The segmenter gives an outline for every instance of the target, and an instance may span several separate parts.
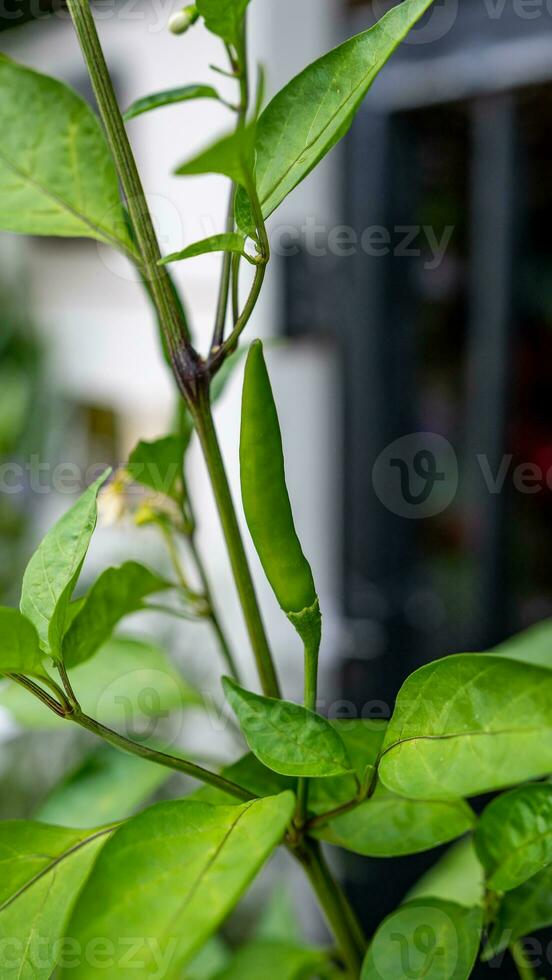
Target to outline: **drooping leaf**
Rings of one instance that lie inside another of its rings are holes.
[[[169,778],[169,770],[132,755],[127,755],[108,746],[101,746],[86,758],[77,769],[64,779],[50,794],[35,816],[41,822],[70,827],[87,828],[115,823],[129,816],[141,805],[150,799],[153,795]]]
[[[207,29],[234,47],[241,49],[241,37],[243,20],[250,0],[197,0],[197,8],[200,14],[204,19]]]
[[[185,86],[162,91],[136,100],[124,114],[125,121],[129,121],[143,114],[159,108],[188,101],[202,99],[212,99],[222,101],[216,89],[211,86],[202,84],[192,84]]]
[[[378,858],[408,855],[431,849],[455,839],[473,828],[476,819],[470,807],[464,801],[435,801],[407,800],[392,793],[379,783],[372,798],[349,812],[334,819],[326,826],[313,834],[319,839],[361,855]]]
[[[190,176],[214,173],[222,174],[243,187],[247,187],[248,175],[253,171],[253,129],[250,125],[244,130],[238,130],[214,142],[194,157],[181,165],[176,169],[175,174],[182,176]]]
[[[151,595],[172,588],[171,584],[141,564],[134,562],[127,562],[118,567],[110,568],[103,572],[91,588],[81,609],[76,616],[63,638],[62,651],[63,660],[67,668],[74,667],[90,659],[109,638],[120,621],[129,614],[140,611],[144,608],[144,599]]]
[[[159,722],[169,713],[201,705],[201,697],[182,677],[171,664],[163,650],[154,644],[124,637],[116,637],[107,642],[92,660],[82,664],[70,671],[70,678],[85,713],[107,725],[128,733],[131,738],[160,737]],[[11,684],[0,695],[0,705],[8,710],[17,722],[28,728],[43,729],[67,727],[68,722],[58,718],[33,696],[18,686]]]
[[[394,714],[387,730],[379,771],[381,780],[392,791],[407,797],[421,799],[443,799],[465,797],[503,788],[546,775],[552,770],[552,674],[549,670],[491,655],[475,654],[451,656],[423,667],[408,678],[398,695]]]
[[[20,607],[22,612],[36,627],[43,650],[56,658],[60,657],[62,637],[67,623],[68,606],[84,561],[97,520],[97,495],[108,476],[107,472],[97,480],[62,517],[47,534],[31,559],[24,574]]]
[[[101,849],[108,839],[109,830],[85,832],[22,821],[0,822],[0,946],[2,950],[2,980],[49,980],[60,953],[67,923],[78,895]]]
[[[197,242],[180,251],[172,253],[161,260],[160,265],[164,265],[215,252],[230,252],[238,254],[255,264],[254,258],[249,255],[245,248],[246,236],[240,233],[221,233]]]
[[[517,887],[552,862],[552,784],[535,784],[520,787],[494,799],[486,808],[478,824],[474,838],[477,854],[487,873],[489,887],[496,891],[507,891]]]
[[[114,942],[117,948],[131,937],[135,944],[134,967],[132,961],[104,971],[106,980],[122,980],[136,976],[136,963],[141,963],[141,976],[147,976],[160,967],[155,955],[163,951],[166,974],[171,975],[179,965],[189,961],[221,924],[282,838],[293,813],[295,799],[291,793],[232,807],[216,806],[185,800],[158,804],[128,822],[117,831],[102,853],[83,891],[67,931],[84,947],[94,937],[101,936]],[[91,980],[97,975],[89,964],[82,962],[75,970],[61,970],[61,978],[72,976],[77,980]]]
[[[362,980],[398,980],[399,976],[423,977],[427,980],[467,980],[471,974],[478,951],[483,920],[482,910],[478,908],[468,909],[454,903],[428,898],[409,902],[392,913],[379,927],[372,942],[362,970]]]
[[[86,102],[64,84],[13,62],[0,54],[0,128],[3,134],[0,155],[0,226],[3,230],[34,235],[94,238],[130,252],[134,252],[120,198],[116,173],[100,123]]]
[[[191,425],[185,434],[167,436],[151,442],[140,441],[131,454],[126,468],[134,481],[153,490],[157,493],[164,493],[181,504],[184,492],[183,479],[184,455],[192,433]]]
[[[347,41],[310,65],[278,93],[261,115],[255,140],[257,190],[264,216],[268,217],[294,188],[304,179],[347,131],[371,84],[397,47],[431,4],[432,0],[406,0],[394,7],[371,29]],[[248,234],[255,229],[246,195],[239,191],[236,203],[237,224]]]
[[[307,980],[314,976],[319,976],[319,971],[328,964],[328,955],[319,950],[306,948],[289,943],[257,940],[248,944],[236,953],[227,967],[216,975],[216,980],[257,980],[261,977],[265,980]]]
[[[37,632],[33,624],[16,609],[0,607],[0,674],[16,673],[38,677],[44,676],[46,672],[43,665]]]
[[[476,855],[472,836],[468,836],[448,849],[445,853],[416,883],[407,895],[407,900],[430,897],[456,902],[468,908],[483,904],[485,888],[483,868]]]
[[[490,653],[542,667],[552,669],[552,620],[549,619],[539,623],[513,636],[493,649]]]
[[[506,893],[500,905],[488,944],[483,954],[483,960],[489,960],[522,937],[533,935],[534,931],[552,926],[552,867],[550,865],[518,887]]]
[[[339,775],[352,769],[344,744],[330,722],[311,711],[293,703],[265,697],[246,691],[233,681],[225,677],[223,684],[226,696],[237,717],[244,735],[252,752],[264,765],[278,773],[289,776],[324,777]]]

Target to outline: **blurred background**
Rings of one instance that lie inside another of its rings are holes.
[[[327,713],[387,717],[400,682],[415,667],[445,653],[484,649],[552,613],[552,403],[548,395],[552,346],[551,210],[552,12],[546,3],[519,4],[489,0],[438,0],[374,85],[346,141],[289,199],[270,223],[275,262],[248,335],[274,338],[268,355],[284,434],[290,488],[301,538],[314,567],[325,614],[322,707]],[[174,410],[175,394],[158,349],[156,330],[139,284],[123,259],[93,242],[0,237],[0,590],[2,603],[17,602],[21,572],[41,533],[72,499],[59,491],[59,466],[123,465],[137,440],[164,435]],[[173,169],[228,125],[223,107],[204,102],[166,108],[128,124],[164,253],[222,229],[227,191],[223,179],[171,177]],[[208,64],[221,62],[218,43],[199,26],[182,39],[171,36],[165,26],[176,2],[98,0],[95,11],[121,105],[158,89],[209,80]],[[385,1],[280,0],[251,3],[251,55],[266,65],[270,94],[328,47],[372,24],[387,9]],[[60,4],[4,0],[0,50],[28,65],[63,79],[91,99],[86,75],[68,17]],[[5,743],[0,752],[1,815],[31,814],[57,777],[60,759],[78,761],[82,747],[56,732],[57,755],[36,736],[23,735],[7,710],[0,719]],[[189,465],[190,485],[200,511],[200,540],[235,650],[252,684],[248,648],[202,463],[194,446]],[[394,861],[382,884],[380,863],[350,856],[344,861],[348,885],[369,927],[382,920],[436,855]],[[84,573],[89,579],[105,565],[134,556],[158,567],[165,560],[154,535],[123,524],[99,529]],[[197,687],[207,686],[219,667],[213,643],[205,627],[160,625],[158,630]],[[201,344],[209,338],[219,261],[209,256],[175,267]],[[300,653],[252,557],[261,597],[289,697],[300,691]],[[240,378],[237,371],[217,410],[223,447],[236,492]],[[194,722],[181,733],[184,742],[206,752],[219,751],[207,729]],[[32,758],[44,761],[38,782]]]

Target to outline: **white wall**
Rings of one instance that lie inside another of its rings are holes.
[[[4,236],[0,243],[4,249],[19,249],[30,273],[32,306],[51,347],[51,368],[61,388],[76,398],[115,407],[125,420],[127,443],[162,433],[172,408],[172,387],[160,358],[155,331],[140,287],[123,259],[92,243],[18,240]],[[269,354],[288,457],[288,474],[300,532],[314,565],[327,616],[328,636],[334,638],[337,512],[335,494],[335,470],[340,466],[338,428],[333,401],[337,383],[335,365],[329,353],[310,343],[277,348]],[[223,226],[227,192],[225,180],[215,177],[183,179],[170,176],[172,169],[230,123],[226,109],[210,101],[168,108],[133,121],[129,127],[164,251],[174,250]],[[223,63],[219,43],[200,26],[178,40],[160,27],[175,4],[142,0],[134,5],[122,3],[116,17],[107,1],[102,8],[100,31],[123,104],[157,89],[209,79],[208,62]],[[271,93],[335,41],[337,0],[254,0],[251,6],[251,57],[266,62]],[[58,18],[1,36],[2,49],[18,60],[74,83],[82,73],[81,57],[69,22]],[[193,485],[202,509],[202,538],[210,568],[225,602],[224,612],[242,661],[249,664],[248,648],[200,456],[194,451],[191,468]],[[199,339],[205,344],[210,331],[219,259],[207,256],[181,265],[176,269]],[[276,220],[303,223],[306,214],[331,222],[336,208],[335,158],[330,160],[287,200]],[[260,575],[256,557],[252,556],[262,599],[281,662],[290,667],[290,691],[299,687],[300,654],[295,639]],[[278,334],[282,325],[279,297],[280,271],[277,261],[271,269],[266,291],[248,331],[249,336]],[[218,414],[222,441],[237,496],[237,442],[240,380],[236,380]],[[122,549],[122,539],[111,531],[101,531],[94,553],[97,561]],[[232,83],[218,77],[217,84],[228,91]]]

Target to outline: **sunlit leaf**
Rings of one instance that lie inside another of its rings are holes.
[[[508,891],[520,885],[552,862],[552,784],[535,784],[519,787],[495,799],[486,807],[477,827],[474,840],[478,856],[487,873],[488,885],[494,891]]]
[[[60,954],[66,925],[77,897],[101,849],[108,839],[109,831],[105,830],[85,833],[78,830],[55,827],[24,821],[0,822],[0,947],[2,951],[2,980],[49,980]]]
[[[134,250],[120,198],[116,171],[99,121],[85,101],[61,82],[26,68],[0,54],[0,128],[2,132],[0,155],[0,229],[27,234],[68,237],[91,237],[131,252]]]
[[[312,170],[346,132],[373,81],[400,43],[431,4],[432,0],[406,0],[394,7],[371,29],[347,41],[310,65],[279,92],[260,116],[255,141],[257,191],[264,215],[268,217],[284,199]],[[237,195],[236,215],[239,226],[249,234],[255,229],[246,195],[242,192]]]
[[[250,749],[263,764],[276,772],[290,776],[311,776],[324,777],[337,775],[350,771],[351,767],[344,744],[331,724],[324,718],[294,703],[268,698],[247,691],[226,677],[224,684],[226,696],[237,717]]]
[[[162,951],[166,975],[171,975],[178,965],[189,961],[225,919],[282,838],[293,813],[295,799],[290,792],[279,796],[231,807],[217,806],[186,800],[158,804],[128,822],[117,831],[100,856],[77,905],[67,933],[84,947],[95,937],[103,936],[121,950],[132,937],[134,944],[134,960],[120,961],[110,975],[120,980],[136,977],[136,963],[141,963],[141,976],[148,976],[160,965],[156,959]],[[61,976],[84,980],[96,978],[97,973],[89,963],[82,961],[74,970],[61,970]]]
[[[159,108],[188,101],[202,99],[212,99],[220,101],[220,95],[212,86],[197,84],[192,84],[159,92],[136,100],[124,114],[125,122]]]
[[[127,562],[118,567],[110,568],[103,572],[88,592],[83,605],[63,638],[62,655],[66,667],[75,667],[91,658],[110,637],[118,623],[127,615],[144,609],[144,600],[149,596],[171,588],[171,584],[141,564],[134,562]]]
[[[423,667],[408,678],[398,695],[395,710],[387,731],[379,771],[383,784],[400,795],[420,799],[444,799],[470,796],[510,786],[523,781],[547,775],[552,769],[552,674],[548,670],[493,655],[474,654],[452,656]]]
[[[22,612],[36,627],[42,648],[56,658],[60,656],[62,637],[67,624],[68,606],[83,564],[97,520],[97,494],[108,476],[107,472],[93,484],[62,517],[47,534],[31,559],[24,574],[20,607]]]
[[[27,619],[17,610],[0,606],[0,674],[6,674],[15,673],[39,677],[44,676],[46,672],[42,660],[37,631],[31,622]]]

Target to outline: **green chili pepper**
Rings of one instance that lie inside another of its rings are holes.
[[[240,450],[241,482],[244,510],[251,535],[266,575],[280,605],[299,633],[308,647],[318,649],[320,638],[320,614],[319,603],[310,566],[302,550],[295,528],[286,482],[281,432],[276,407],[260,340],[251,345],[246,364],[243,393]]]

